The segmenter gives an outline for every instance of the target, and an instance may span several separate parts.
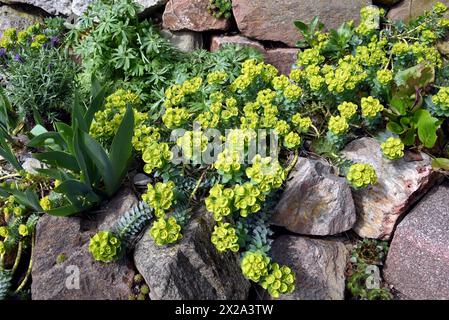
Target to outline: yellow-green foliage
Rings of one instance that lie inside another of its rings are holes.
[[[378,180],[375,170],[371,164],[356,163],[350,167],[347,175],[347,179],[350,183],[350,184],[356,188],[361,188],[376,184]]]
[[[115,260],[120,251],[121,244],[119,239],[111,233],[106,231],[100,231],[91,238],[89,245],[89,250],[93,256],[95,260],[103,262],[110,262]]]

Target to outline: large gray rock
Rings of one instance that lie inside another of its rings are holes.
[[[23,30],[29,26],[42,21],[42,17],[37,13],[33,11],[26,11],[4,5],[0,7],[0,38],[4,31],[9,28],[14,28],[18,30]]]
[[[183,237],[179,243],[166,247],[156,246],[147,229],[142,239],[137,244],[134,255],[134,259],[137,270],[142,274],[151,289],[150,298],[154,300],[190,300],[195,299],[202,300],[206,299],[233,300],[247,299],[250,284],[243,276],[240,268],[238,255],[230,252],[224,253],[219,253],[211,242],[211,235],[214,223],[209,214],[201,210],[189,224],[183,232]]]
[[[313,160],[305,158],[300,158],[291,174],[285,190],[281,199],[278,204],[272,217],[273,224],[285,227],[289,230],[300,234],[315,235],[334,235],[351,229],[356,220],[356,213],[350,187],[344,178],[338,177],[335,173],[333,167],[319,160]]]
[[[168,0],[135,0],[138,4],[142,6],[145,11],[150,12],[155,9],[159,8],[166,4]],[[90,3],[91,3],[95,0],[72,0],[71,9],[71,10],[75,15],[79,16],[83,14],[87,9]]]
[[[294,21],[299,20],[309,23],[315,16],[320,16],[320,21],[325,24],[327,28],[337,28],[344,22],[351,20],[358,21],[360,9],[367,5],[371,5],[371,0],[351,0],[339,1],[317,0],[274,0],[270,1],[262,0],[233,0],[233,12],[239,29],[245,36],[260,40],[279,41],[295,48],[297,41],[301,38],[299,30],[294,25]]]
[[[176,31],[162,30],[161,33],[164,37],[170,41],[173,45],[179,49],[184,52],[191,52],[195,50],[203,48],[203,37],[201,33],[189,31]]]
[[[362,138],[349,143],[342,152],[342,155],[353,162],[370,164],[374,166],[378,177],[378,185],[354,191],[353,195],[357,213],[357,220],[354,229],[361,237],[376,238],[386,240],[390,238],[397,220],[419,199],[431,188],[439,177],[432,169],[430,157],[424,153],[414,154],[407,153],[403,159],[393,161],[383,158],[379,142],[371,138]]]
[[[1,2],[8,4],[26,4],[34,6],[42,9],[47,12],[51,14],[61,15],[65,15],[67,16],[71,14],[72,0],[1,0]]]
[[[97,231],[110,229],[115,221],[136,203],[137,199],[130,189],[124,189],[97,213],[92,213],[93,220],[76,217],[64,218],[45,215],[39,220],[36,232],[36,244],[33,256],[32,283],[31,289],[32,299],[41,300],[125,300],[131,293],[131,286],[133,277],[135,273],[131,261],[126,258],[110,263],[95,262],[88,249],[90,239]],[[79,278],[79,289],[76,280],[77,274]]]
[[[303,237],[289,236],[282,236],[274,241],[271,251],[273,261],[283,265],[289,266],[296,274],[296,287],[294,293],[279,296],[281,300],[343,300],[345,289],[345,270],[349,254],[345,245],[341,242],[307,238]],[[271,299],[265,291],[260,298],[265,299]]]
[[[384,273],[386,281],[408,298],[413,299],[449,299],[449,181],[432,190],[398,225],[387,257]]]
[[[1,0],[2,3],[11,4],[25,4],[34,6],[39,8],[51,14],[58,15],[63,15],[68,16],[72,14],[72,13],[79,16],[86,11],[90,3],[91,3],[95,0]],[[134,0],[138,3],[146,10],[150,10],[155,9],[161,7],[166,4],[168,0]]]

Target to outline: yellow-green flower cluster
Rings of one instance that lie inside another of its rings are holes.
[[[224,150],[224,151],[219,154],[218,153],[217,159],[214,165],[214,166],[220,174],[232,174],[239,171],[241,167],[239,153],[236,151],[231,151],[227,149]]]
[[[337,107],[337,108],[341,116],[342,117],[347,119],[348,120],[352,119],[353,116],[357,113],[358,107],[356,104],[349,102],[344,102]]]
[[[141,102],[138,95],[130,91],[120,89],[115,92],[106,98],[106,103],[104,109],[95,113],[94,120],[90,129],[90,134],[95,138],[100,140],[107,141],[113,137],[121,122],[126,111],[127,105],[129,104],[137,107]],[[136,118],[135,121],[135,127],[138,127],[143,121],[142,117],[147,118],[146,114],[137,115],[135,111]]]
[[[336,68],[326,68],[323,72],[325,71],[325,81],[328,87],[328,91],[340,94],[347,90],[354,90],[359,83],[366,79],[367,75],[363,67],[359,63],[357,59],[351,55],[349,55],[340,60]]]
[[[254,59],[248,59],[242,64],[241,75],[236,78],[233,83],[229,87],[232,92],[244,92],[259,75],[263,81],[268,82],[272,80],[276,76],[278,71],[272,65],[266,64],[262,62],[258,62]]]
[[[0,40],[0,48],[4,48],[9,49],[16,45],[16,44],[25,45],[27,40],[33,36],[38,33],[41,27],[40,24],[36,24],[29,27],[25,30],[19,32],[14,28],[8,28],[4,31],[1,39]],[[47,40],[46,35],[38,35],[33,43],[37,41],[35,45],[31,47],[41,47]],[[45,41],[43,41],[43,37],[45,37]]]
[[[256,134],[253,130],[245,129],[232,129],[227,132],[226,137],[226,149],[230,150],[231,151],[235,151],[242,152],[245,148],[245,146],[250,145],[251,142],[256,138]]]
[[[36,49],[40,49],[48,40],[47,36],[43,34],[38,34],[40,35],[36,35],[33,39],[33,41],[31,44],[31,48]]]
[[[366,46],[358,46],[356,52],[355,58],[357,62],[361,65],[369,67],[378,66],[383,66],[388,64],[389,59],[387,55],[387,51],[385,47],[389,41],[385,38],[378,38],[377,36],[373,36],[370,41]]]
[[[270,260],[264,253],[260,252],[247,252],[244,256],[241,261],[241,267],[243,274],[246,278],[255,282],[261,281],[264,277],[268,275],[268,269],[270,264]]]
[[[170,150],[169,144],[165,143],[158,143],[154,142],[147,146],[146,146],[143,153],[142,158],[145,163],[144,167],[144,171],[149,174],[151,174],[155,168],[161,168],[169,161],[173,158],[173,154]]]
[[[433,9],[432,9],[435,13],[440,14],[441,14],[445,13],[448,9],[448,8],[445,4],[441,2],[437,2],[433,7]]]
[[[89,250],[93,256],[96,261],[106,262],[110,262],[116,259],[120,250],[121,244],[119,239],[110,232],[106,231],[100,231],[91,238],[89,245]]]
[[[150,234],[154,240],[156,244],[160,246],[167,245],[174,243],[182,238],[181,230],[181,226],[177,223],[175,217],[171,217],[167,220],[164,218],[160,218],[154,222],[152,227],[150,230]]]
[[[433,44],[437,39],[438,41],[438,36],[434,31],[428,30],[424,30],[421,34],[420,39],[422,42],[426,42],[430,44]]]
[[[298,133],[297,133],[293,131],[291,132],[285,136],[284,141],[284,146],[289,149],[294,149],[298,147],[301,143],[301,138]]]
[[[8,220],[7,217],[11,215],[18,217],[22,216],[25,210],[24,206],[18,205],[16,204],[14,196],[9,196],[6,200],[3,207],[3,212],[6,218],[7,219],[4,220]]]
[[[434,109],[436,110],[435,111],[438,116],[444,116],[449,117],[449,87],[442,87],[437,94],[432,97],[432,102],[438,107]]]
[[[211,188],[209,192],[209,196],[205,199],[206,209],[213,214],[216,221],[221,221],[224,217],[228,216],[232,213],[233,209],[234,192],[231,188],[226,188],[220,184],[216,184]]]
[[[377,80],[378,80],[380,84],[385,86],[390,84],[393,79],[393,72],[387,69],[383,70],[381,70],[377,71]]]
[[[148,189],[146,193],[142,195],[142,200],[146,202],[149,206],[153,208],[155,215],[159,218],[165,216],[165,212],[170,209],[173,203],[174,197],[174,193],[173,191],[175,186],[174,182],[170,181],[166,183],[158,182],[154,187],[150,184],[148,184]]]
[[[227,81],[228,76],[226,72],[224,71],[213,71],[215,72],[210,72],[207,76],[207,80],[208,84],[222,84]]]
[[[284,75],[281,75],[274,78],[273,77],[272,84],[274,89],[277,90],[282,91],[288,87],[291,83],[288,77]]]
[[[291,121],[296,127],[300,133],[307,133],[312,125],[312,121],[310,117],[302,117],[301,114],[297,113],[298,114],[293,115]]]
[[[413,53],[416,58],[417,63],[423,63],[431,64],[436,67],[441,67],[443,64],[443,60],[438,50],[435,46],[428,45],[420,42],[416,42],[409,46],[409,50]]]
[[[329,121],[328,127],[330,132],[331,132],[336,135],[341,135],[347,132],[349,128],[349,125],[346,118],[341,116],[332,116]]]
[[[236,230],[232,227],[230,223],[223,223],[219,222],[217,226],[215,226],[211,238],[212,243],[215,245],[216,249],[220,252],[224,252],[230,250],[233,252],[239,252],[238,237],[236,234]]]
[[[177,140],[177,145],[182,148],[183,156],[189,159],[193,158],[193,156],[197,157],[201,156],[201,153],[207,150],[207,148],[209,141],[207,137],[200,131],[187,131],[184,135]]]
[[[367,6],[362,8],[360,13],[361,17],[361,21],[359,25],[356,29],[356,33],[357,32],[362,35],[368,35],[374,30],[378,29],[380,26],[380,21],[381,9],[380,9],[376,6]]]
[[[403,157],[404,155],[404,149],[405,147],[403,143],[400,138],[390,137],[385,141],[385,142],[381,144],[381,148],[383,155],[387,158],[391,160],[395,160]]]
[[[283,136],[287,135],[290,131],[290,125],[284,120],[278,120],[274,128],[275,133],[279,135],[279,136]]]
[[[356,163],[352,165],[349,169],[347,176],[347,180],[348,180],[350,184],[356,188],[361,188],[376,184],[378,180],[375,170],[371,164]]]
[[[297,66],[302,66],[317,65],[321,63],[325,60],[324,56],[321,55],[319,50],[316,48],[311,48],[303,51],[298,54],[298,57],[296,62]]]
[[[12,28],[7,28],[3,33],[2,37],[0,40],[0,47],[3,48],[9,49],[10,48],[14,45],[17,40],[17,33],[16,29]]]
[[[0,237],[4,238],[8,237],[9,233],[8,228],[5,226],[1,226],[0,229]]]
[[[24,224],[20,224],[18,230],[19,235],[22,235],[20,236],[25,237],[29,235],[29,230],[28,226]]]
[[[286,99],[290,101],[296,101],[300,99],[302,94],[302,89],[298,86],[294,84],[289,84],[284,90],[283,92]]]
[[[172,129],[181,127],[188,119],[189,121],[190,116],[189,112],[184,108],[167,108],[162,118],[163,122],[167,128]]]
[[[252,166],[246,169],[246,174],[248,178],[250,178],[252,183],[258,186],[263,193],[267,193],[273,189],[277,189],[281,187],[284,180],[285,180],[286,174],[284,170],[278,161],[273,161],[272,157],[267,157],[263,158],[259,155],[256,155],[252,161]]]
[[[242,185],[236,185],[234,188],[234,206],[239,210],[242,217],[247,217],[251,213],[255,213],[261,210],[260,202],[265,200],[265,197],[259,187],[251,183],[247,182]]]
[[[132,139],[132,144],[135,150],[139,151],[143,151],[146,147],[152,145],[153,143],[157,143],[160,138],[160,136],[159,129],[155,127],[145,125],[141,125],[141,126],[135,128],[134,131],[134,135]]]
[[[52,204],[49,198],[49,196],[44,196],[44,197],[40,199],[39,203],[41,207],[44,211],[47,211],[52,209]]]
[[[294,292],[295,286],[296,276],[289,267],[285,266],[280,266],[276,263],[271,264],[269,274],[265,277],[263,279],[261,283],[262,287],[267,290],[270,295],[275,298],[279,298],[280,294],[286,294]]]
[[[362,116],[369,119],[375,118],[378,114],[384,110],[384,106],[382,105],[378,99],[376,99],[371,96],[367,97],[361,98],[361,102]]]
[[[172,107],[179,106],[183,102],[185,97],[189,95],[197,92],[200,88],[203,82],[202,77],[197,77],[187,80],[180,85],[178,84],[172,86],[165,91],[165,98],[164,105],[167,109]]]

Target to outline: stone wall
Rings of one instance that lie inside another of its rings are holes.
[[[308,22],[315,16],[319,16],[321,21],[329,28],[334,28],[346,21],[353,20],[358,21],[360,8],[367,5],[374,5],[381,6],[387,10],[390,18],[397,20],[407,20],[418,15],[432,7],[437,0],[421,0],[417,1],[405,0],[263,0],[233,0],[233,16],[229,19],[216,19],[207,10],[209,0],[135,0],[145,8],[145,15],[162,15],[162,25],[165,34],[172,42],[183,50],[190,51],[199,48],[216,50],[225,44],[231,43],[251,46],[259,50],[265,55],[267,62],[273,64],[283,73],[288,73],[292,64],[295,62],[298,49],[294,48],[301,35],[294,25],[294,21],[299,20]],[[32,22],[37,21],[46,15],[61,15],[65,16],[80,15],[92,0],[0,0],[0,35],[7,27],[14,27],[19,28]],[[449,5],[449,0],[441,0],[445,4]]]

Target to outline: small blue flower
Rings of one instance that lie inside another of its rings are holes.
[[[2,58],[6,57],[7,49],[5,48],[0,48],[0,58]]]
[[[21,58],[20,54],[15,54],[14,58],[12,59],[16,62],[23,62],[22,57]]]
[[[50,44],[53,48],[54,47],[60,44],[60,40],[59,37],[55,36],[51,38],[50,40]]]

